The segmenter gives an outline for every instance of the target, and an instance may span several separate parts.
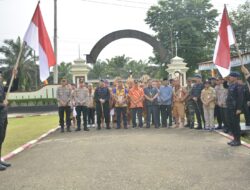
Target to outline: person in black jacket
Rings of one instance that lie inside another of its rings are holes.
[[[0,171],[2,171],[6,169],[6,168],[11,166],[11,165],[7,163],[2,161],[1,159],[1,155],[2,145],[4,141],[6,134],[6,130],[8,122],[7,117],[7,108],[8,102],[6,98],[6,93],[8,89],[8,85],[4,86],[3,84],[3,80],[2,71],[0,71]],[[18,86],[18,80],[16,77],[17,72],[14,69],[13,73],[15,77],[15,80],[13,81],[13,85],[11,89],[11,91],[13,91],[17,90]]]
[[[236,72],[232,72],[229,74],[229,78],[228,95],[226,100],[227,108],[228,124],[234,138],[231,142],[227,143],[232,146],[237,146],[241,145],[240,137],[241,137],[240,119],[240,115],[242,111],[243,99],[243,93],[242,88],[238,83],[238,78],[240,78],[240,73]]]

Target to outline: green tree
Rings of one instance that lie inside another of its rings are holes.
[[[212,9],[212,5],[209,0],[160,0],[157,5],[153,6],[148,10],[147,14],[146,23],[156,32],[156,36],[161,42],[168,52],[167,63],[169,63],[171,58],[175,57],[175,43],[179,44],[178,45],[178,56],[183,57],[188,64],[189,69],[189,73],[193,73],[193,72],[197,67],[197,63],[208,59],[212,57],[215,41],[216,33],[215,28],[217,25],[216,18],[218,15],[217,10]],[[159,64],[158,58],[154,62]],[[161,67],[164,68],[165,64],[164,66],[161,62]],[[162,74],[166,74],[163,71]]]
[[[234,30],[237,42],[239,44],[239,48],[242,52],[243,53],[249,52],[250,50],[250,8],[250,2],[248,1],[246,1],[246,2],[238,7],[237,10],[232,11],[232,12],[229,17],[230,17],[232,26]]]
[[[60,82],[60,79],[65,78],[66,78],[69,83],[73,82],[72,81],[72,75],[71,73],[72,63],[68,63],[62,62],[62,64],[61,62],[59,66],[58,64],[58,77]]]
[[[37,83],[38,76],[39,70],[38,72],[38,67],[35,63],[37,59],[32,52],[33,52],[29,47],[25,46],[24,47],[21,56],[18,68],[19,88],[20,91],[28,91],[32,90],[37,89],[38,81]],[[5,64],[7,64],[7,70],[5,74],[6,79],[11,77],[8,76],[11,76],[12,70],[14,68],[21,46],[21,40],[19,36],[16,41],[12,40],[4,40],[4,45],[0,47],[0,53],[2,53],[5,57]]]
[[[98,61],[93,65],[93,68],[89,71],[88,75],[88,79],[97,79],[104,78],[106,75],[106,62],[100,60],[96,60]]]

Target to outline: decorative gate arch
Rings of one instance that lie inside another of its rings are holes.
[[[116,40],[123,38],[133,38],[141,40],[147,43],[153,47],[154,51],[158,52],[159,56],[160,56],[160,60],[162,63],[166,61],[167,52],[165,48],[163,47],[159,41],[158,41],[153,37],[146,33],[135,30],[131,30],[127,29],[128,30],[121,30],[113,32],[105,36],[98,41],[92,49],[90,53],[91,54],[86,55],[87,63],[92,63],[94,64],[96,62],[97,58],[102,50],[110,43]]]

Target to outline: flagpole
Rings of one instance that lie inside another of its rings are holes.
[[[14,80],[15,75],[14,72],[16,72],[17,69],[20,61],[22,52],[24,47],[24,42],[22,43],[21,41],[21,45],[19,53],[17,58],[16,63],[13,70],[12,75],[8,88],[5,100],[7,100],[9,94]]]

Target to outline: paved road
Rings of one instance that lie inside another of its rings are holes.
[[[226,145],[227,139],[215,133],[185,129],[135,129],[105,130],[97,131],[92,128],[90,132],[54,133],[34,147],[11,159],[13,167],[4,172],[0,172],[0,189],[7,190],[101,190],[199,190],[207,189],[214,190],[243,190],[250,189],[250,150],[244,147],[238,147],[232,148]]]

